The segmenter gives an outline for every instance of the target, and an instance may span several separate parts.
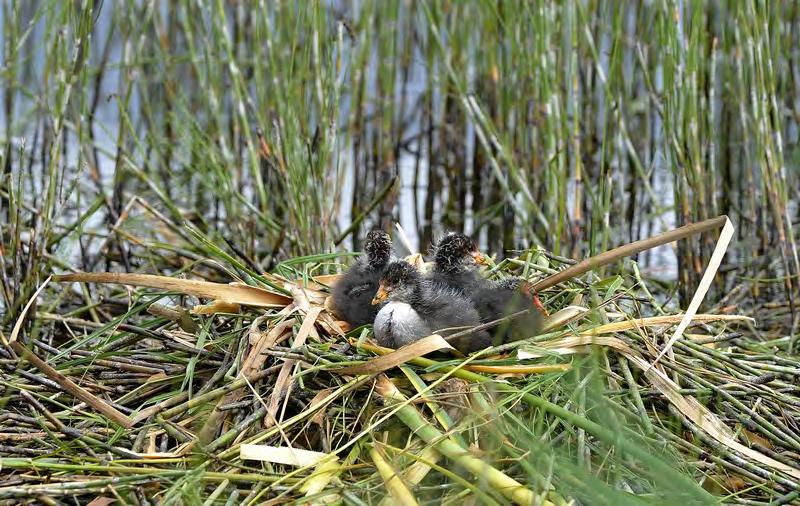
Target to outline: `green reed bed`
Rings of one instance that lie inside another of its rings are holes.
[[[261,261],[315,252],[338,235],[340,213],[358,221],[349,234],[355,244],[374,223],[389,224],[396,212],[411,219],[403,225],[419,231],[422,245],[444,228],[475,230],[494,251],[540,244],[559,254],[595,253],[662,229],[727,213],[738,226],[737,273],[772,278],[792,303],[798,264],[793,228],[797,194],[797,7],[790,3],[653,2],[646,4],[491,2],[362,2],[358,6],[292,5],[281,2],[255,5],[187,2],[130,4],[40,1],[4,3],[3,181],[5,214],[10,222],[29,203],[42,212],[36,242],[38,251],[76,242],[76,215],[89,210],[106,223],[116,223],[132,195],[141,196],[175,221],[191,219]],[[681,297],[687,298],[710,242],[704,239],[677,250]],[[642,263],[652,268],[661,258],[647,255]],[[27,225],[32,216],[23,212],[18,218]],[[30,192],[30,202],[13,200]],[[402,186],[413,196],[399,198]],[[403,185],[390,185],[400,175]]]
[[[602,279],[593,274],[545,290],[539,295],[551,313],[578,305],[589,310],[526,341],[465,359],[446,356],[414,358],[379,375],[338,370],[374,359],[368,328],[339,335],[321,304],[326,290],[314,286],[285,307],[201,315],[186,312],[198,300],[179,294],[113,285],[64,283],[45,287],[19,341],[60,372],[128,417],[133,425],[127,430],[71,396],[27,360],[4,351],[0,435],[3,450],[1,498],[9,501],[47,498],[69,504],[103,496],[134,504],[147,498],[171,503],[225,503],[230,496],[248,505],[270,499],[371,503],[404,493],[420,502],[450,502],[470,497],[489,503],[535,500],[564,505],[568,500],[609,504],[686,500],[700,503],[790,500],[797,483],[795,460],[800,441],[792,422],[800,405],[795,381],[800,363],[776,343],[766,344],[752,336],[747,319],[719,314],[693,326],[658,366],[676,385],[674,393],[651,379],[636,357],[653,362],[657,348],[679,318],[657,323],[624,324],[631,318],[658,314],[632,269],[623,269],[620,275]],[[262,463],[239,457],[244,443],[308,449],[338,458],[325,468]],[[258,286],[257,274],[210,251],[207,262],[187,261],[182,277],[220,281],[249,278]],[[533,249],[523,260],[506,261],[490,275],[524,274],[533,281],[566,266]],[[695,398],[729,429],[735,442],[758,453],[754,456],[724,443],[681,406]],[[293,279],[335,271],[335,261],[299,258],[275,270]],[[130,258],[145,256],[154,237],[130,237]],[[562,372],[519,373],[518,366],[564,365]],[[258,352],[258,343],[268,335],[281,336]],[[594,346],[569,340],[593,335]],[[313,312],[316,324],[310,328],[306,321]],[[179,252],[165,258],[181,262]],[[171,269],[163,259],[158,269]]]

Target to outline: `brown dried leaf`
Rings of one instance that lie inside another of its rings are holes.
[[[262,351],[273,346],[278,339],[286,333],[290,332],[294,323],[293,319],[287,319],[275,325],[269,332],[265,333],[261,332],[258,328],[259,319],[256,319],[251,326],[251,333],[255,332],[258,337],[256,342],[251,338],[253,344],[242,365],[242,374],[248,377],[251,374],[260,370],[266,360],[267,356]]]
[[[709,492],[715,495],[722,496],[728,495],[742,490],[748,487],[747,481],[738,476],[733,476],[714,474],[706,477],[705,481],[702,483],[702,487]]]
[[[333,308],[333,298],[331,297],[327,297],[324,302],[323,305],[324,309],[330,314],[336,317],[337,318],[341,318],[335,311]]]
[[[774,449],[772,442],[764,437],[756,433],[746,429],[742,429],[742,433],[747,440],[751,444],[757,444],[763,447],[770,449]]]
[[[179,292],[204,298],[217,299],[246,306],[263,307],[283,307],[291,303],[292,299],[284,295],[260,288],[239,283],[226,284],[195,280],[190,280],[156,275],[107,272],[103,273],[79,273],[53,276],[55,281],[70,282],[108,283],[155,288]]]
[[[308,289],[321,290],[327,287],[332,287],[342,276],[342,274],[333,274],[331,275],[320,275],[309,278],[307,282],[302,278],[292,281],[299,286],[303,286],[304,282]]]
[[[584,307],[575,305],[570,305],[545,318],[543,322],[541,332],[544,333],[550,332],[556,329],[578,320],[588,312],[588,309]]]
[[[332,389],[328,388],[322,390],[317,393],[311,401],[309,405],[309,409],[313,409],[317,405],[323,402],[333,391]],[[326,407],[324,407],[321,409],[312,416],[311,421],[319,426],[323,425],[324,418],[326,414]]]
[[[647,327],[670,325],[680,323],[683,319],[685,315],[679,314],[634,319],[630,319],[598,326],[592,329],[582,332],[581,335],[590,336],[613,333]],[[695,314],[690,320],[690,322],[736,321],[744,322],[755,322],[753,318],[740,315],[700,314]]]
[[[206,315],[220,313],[239,313],[241,309],[240,305],[236,303],[232,303],[218,299],[209,304],[198,305],[194,306],[190,311],[191,314],[202,315]]]
[[[288,288],[292,294],[293,298],[294,306],[302,311],[307,313],[311,308],[311,304],[310,300],[307,295],[305,289],[297,285],[287,284]]]
[[[707,266],[687,309],[673,335],[664,346],[661,351],[653,361],[653,364],[670,351],[672,346],[681,336],[692,320],[704,299],[720,266],[723,257],[734,234],[734,229],[733,225],[729,219],[725,217],[724,225]]]
[[[116,502],[116,498],[101,496],[96,497],[87,504],[87,506],[108,506]]]
[[[376,374],[393,368],[410,360],[438,350],[454,348],[438,334],[433,334],[385,355],[380,356],[361,364],[329,370],[332,372],[343,375],[359,375]]]

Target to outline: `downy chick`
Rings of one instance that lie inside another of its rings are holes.
[[[428,279],[436,285],[445,287],[467,296],[476,289],[486,285],[486,280],[481,276],[476,267],[476,263],[483,262],[483,256],[479,251],[475,242],[469,237],[461,233],[449,232],[440,239],[434,248],[434,265]]]
[[[435,258],[436,264],[430,277],[434,283],[457,290],[469,297],[480,316],[482,324],[505,317],[524,310],[529,312],[502,323],[488,332],[495,336],[492,344],[497,345],[534,336],[541,330],[542,317],[534,305],[528,284],[523,278],[513,277],[497,282],[490,281],[481,276],[477,270],[477,264],[486,264],[485,258],[478,250],[474,242],[468,237],[461,234],[452,233],[445,236],[437,245]]]
[[[484,323],[509,316],[520,311],[527,310],[527,312],[500,324],[489,331],[495,336],[494,345],[521,340],[537,335],[541,331],[543,320],[541,314],[534,304],[529,283],[520,277],[513,277],[497,282],[492,282],[473,293],[472,300],[480,314],[482,323]]]
[[[480,316],[470,300],[458,292],[436,284],[424,278],[418,270],[406,262],[397,261],[390,263],[381,277],[378,291],[373,300],[373,304],[380,304],[388,300],[388,304],[383,307],[376,318],[374,329],[376,338],[381,345],[396,348],[410,343],[436,332],[444,337],[480,324]],[[485,348],[491,343],[490,335],[484,331],[479,331],[450,343],[463,354]]]
[[[390,238],[387,233],[381,230],[373,230],[367,235],[364,248],[365,255],[359,258],[333,287],[331,304],[334,311],[338,316],[354,327],[372,323],[381,307],[370,304],[378,289],[380,277],[391,260],[392,247]]]

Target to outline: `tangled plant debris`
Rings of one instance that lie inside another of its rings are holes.
[[[539,296],[550,314],[542,334],[465,357],[448,356],[448,342],[434,335],[395,352],[375,345],[368,326],[349,330],[324,308],[329,287],[337,278],[332,260],[294,259],[271,274],[252,272],[221,257],[194,263],[170,278],[122,273],[60,275],[33,296],[26,319],[9,336],[15,345],[4,349],[3,405],[0,411],[4,482],[0,494],[3,500],[44,495],[86,501],[102,496],[134,497],[137,493],[161,500],[191,500],[188,484],[200,496],[235,496],[247,503],[277,497],[316,500],[449,500],[467,492],[480,500],[566,504],[570,499],[618,501],[632,494],[707,502],[713,498],[791,498],[800,479],[796,458],[800,443],[794,421],[798,414],[797,361],[781,350],[786,340],[766,342],[748,337],[753,320],[729,310],[693,316],[685,333],[654,366],[659,353],[684,314],[665,314],[636,272],[601,280],[591,272],[540,290]],[[535,248],[490,269],[489,277],[521,275],[535,286],[548,286],[544,278],[570,267]],[[137,240],[130,256],[147,252],[147,240]],[[238,274],[232,285],[219,272]]]

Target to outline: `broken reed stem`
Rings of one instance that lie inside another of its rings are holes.
[[[450,342],[453,340],[470,335],[477,332],[493,328],[505,322],[510,321],[522,315],[529,313],[532,309],[525,309],[495,320],[455,333],[444,338],[445,341]]]
[[[400,504],[414,506],[419,504],[412,493],[397,472],[383,456],[379,450],[374,447],[369,449],[369,453],[377,470],[384,482],[386,488],[395,504]]]
[[[396,415],[415,434],[434,447],[441,453],[469,471],[479,479],[483,479],[504,496],[517,504],[526,505],[532,505],[536,494],[517,481],[483,461],[471,455],[467,449],[463,448],[426,421],[415,407],[406,403],[397,410]],[[380,375],[376,383],[375,389],[389,404],[396,405],[408,400],[391,382],[385,375]],[[543,504],[552,504],[547,500]]]
[[[20,360],[27,360],[60,386],[64,390],[92,407],[109,418],[128,429],[132,428],[133,424],[129,417],[128,417],[107,403],[76,384],[44,361],[27,348],[17,341],[12,341],[9,346],[19,355]]]
[[[688,224],[678,228],[655,236],[618,247],[584,260],[564,270],[543,279],[533,284],[532,291],[537,292],[556,285],[585,273],[596,268],[606,265],[625,257],[629,256],[694,235],[722,227],[728,218],[725,214],[717,217],[697,223]]]
[[[583,430],[607,444],[617,447],[625,453],[639,460],[650,468],[650,474],[655,481],[662,481],[667,486],[674,486],[674,483],[682,483],[681,490],[688,496],[706,503],[712,501],[712,496],[702,489],[690,478],[672,467],[658,457],[621,434],[617,435],[612,431],[565,408],[533,394],[520,391],[512,385],[502,382],[497,382],[488,377],[456,367],[445,366],[434,360],[422,357],[409,360],[409,363],[426,368],[434,368],[440,372],[452,372],[453,376],[475,383],[484,383],[491,382],[498,391],[509,395],[518,396],[529,405],[543,410]]]

